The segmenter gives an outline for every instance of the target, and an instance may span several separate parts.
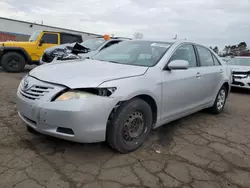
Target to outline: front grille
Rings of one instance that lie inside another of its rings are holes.
[[[48,93],[53,89],[54,89],[53,87],[49,87],[45,86],[34,85],[31,87],[27,89],[25,89],[23,85],[21,85],[20,94],[24,97],[31,100],[35,100],[39,99],[44,96]]]
[[[250,74],[250,72],[245,72],[233,71],[233,78],[242,79],[247,78]]]

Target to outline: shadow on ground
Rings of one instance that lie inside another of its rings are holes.
[[[231,90],[232,93],[245,94],[249,95],[250,93],[250,89],[238,88],[236,88],[232,87]]]

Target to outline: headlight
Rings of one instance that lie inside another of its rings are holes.
[[[54,100],[57,101],[65,101],[75,99],[83,99],[93,95],[94,94],[82,91],[70,91],[66,92],[61,95]]]
[[[112,95],[116,90],[116,87],[112,87],[110,88],[88,88],[76,90],[67,91],[56,97],[51,101],[65,101],[75,99],[81,99],[88,98],[88,97],[97,95],[98,96],[108,97]]]

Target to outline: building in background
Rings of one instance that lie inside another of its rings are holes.
[[[12,19],[1,17],[0,18],[0,42],[7,41],[28,41],[28,40],[30,36],[33,32],[38,30],[55,31],[64,32],[83,35],[82,36],[83,40],[90,38],[96,37],[102,35],[97,34],[84,32],[80,31],[62,28],[56,27],[40,24],[29,22]]]

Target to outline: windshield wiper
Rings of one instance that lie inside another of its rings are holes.
[[[107,61],[113,63],[121,64],[121,62],[113,61]]]

